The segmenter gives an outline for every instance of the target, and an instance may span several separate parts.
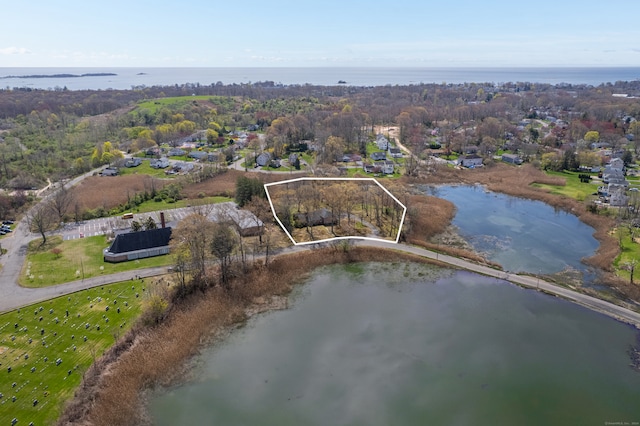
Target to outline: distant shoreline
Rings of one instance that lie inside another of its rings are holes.
[[[41,78],[70,78],[91,77],[114,76],[118,75],[115,73],[87,73],[83,74],[63,74],[41,75],[12,75],[4,76],[0,77],[0,79],[10,79]]]

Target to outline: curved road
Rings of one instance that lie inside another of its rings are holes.
[[[0,273],[0,312],[4,312],[66,294],[93,287],[133,279],[137,277],[149,277],[167,273],[167,267],[149,268],[90,278],[54,286],[39,288],[25,288],[18,285],[17,281],[24,259],[26,244],[29,234],[22,222],[11,237],[3,240],[3,246],[10,249],[8,254],[2,259],[4,266]],[[359,240],[357,244],[366,245],[405,252],[435,260],[454,267],[509,281],[527,288],[536,289],[552,295],[558,296],[609,316],[615,319],[640,328],[640,314],[619,306],[554,284],[534,277],[509,273],[451,256],[409,245],[370,240]],[[279,254],[286,254],[312,248],[308,246],[294,246],[284,250]],[[19,245],[23,243],[24,247],[11,247],[10,240]]]

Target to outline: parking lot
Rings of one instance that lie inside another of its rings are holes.
[[[133,219],[123,219],[122,216],[95,219],[82,222],[78,224],[74,223],[65,224],[61,231],[64,240],[69,240],[107,234],[121,230],[130,230],[132,221],[136,220],[141,223],[152,217],[157,226],[161,227],[160,211],[145,213],[134,213]],[[212,220],[214,215],[222,209],[231,207],[235,208],[235,203],[221,203],[219,204],[210,204],[206,205],[164,210],[165,222],[166,226],[175,227],[180,220],[197,211],[205,212]]]

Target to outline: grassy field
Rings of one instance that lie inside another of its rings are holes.
[[[640,229],[634,229],[633,235],[630,233],[628,228],[622,227],[618,227],[616,230],[616,236],[621,242],[621,254],[614,260],[613,265],[615,269],[616,275],[629,281],[630,275],[628,265],[633,262],[637,262],[640,258]],[[640,282],[640,263],[635,267],[634,282]]]
[[[135,167],[127,168],[129,167],[123,167],[119,169],[120,175],[148,175],[156,178],[165,179],[169,179],[174,178],[178,175],[169,175],[165,174],[165,169],[161,169],[151,168],[149,160],[145,159],[139,166]]]
[[[566,183],[565,185],[554,185],[535,183],[532,186],[544,189],[555,195],[561,195],[575,199],[579,201],[586,201],[592,194],[596,192],[599,185],[598,182],[592,179],[590,183],[582,183],[578,176],[581,172],[571,172],[567,171],[561,172],[557,172],[547,171],[546,174],[553,177],[559,177],[565,179]]]
[[[17,425],[37,425],[54,424],[65,401],[71,398],[83,375],[96,358],[100,357],[118,338],[124,334],[139,315],[148,291],[143,281],[136,280],[82,291],[71,295],[58,298],[0,315],[0,425],[10,425],[13,418],[18,420]]]
[[[197,200],[189,199],[184,199],[173,202],[151,200],[144,202],[131,211],[135,213],[146,213],[163,210],[164,211],[172,209],[187,207],[194,205],[229,202],[229,201],[233,201],[233,198],[221,196],[212,196],[195,199]]]
[[[92,277],[137,269],[167,265],[171,263],[171,256],[160,256],[132,261],[113,264],[104,262],[102,252],[109,244],[105,236],[97,236],[79,239],[63,241],[61,237],[57,236],[48,239],[44,247],[39,248],[40,240],[31,242],[23,270],[19,279],[20,284],[26,287],[42,287],[69,282]],[[58,254],[54,253],[57,249],[61,250]]]
[[[234,101],[225,97],[206,95],[202,95],[200,96],[183,96],[175,97],[159,98],[147,101],[141,102],[138,104],[138,108],[143,109],[148,109],[155,114],[158,109],[169,106],[182,106],[190,104],[194,102],[211,102],[215,104],[225,104],[231,107]]]

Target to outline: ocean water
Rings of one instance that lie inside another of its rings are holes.
[[[370,86],[428,84],[494,83],[521,82],[555,84],[584,84],[596,86],[619,81],[634,81],[640,79],[640,67],[612,68],[412,68],[370,67],[260,68],[16,68],[0,67],[0,88],[28,87],[38,89],[101,90],[115,89],[124,90],[140,86],[196,84],[202,85],[251,83],[269,81],[285,85],[335,85],[339,83],[354,86]],[[48,78],[27,78],[23,76],[66,74],[80,75],[89,73],[111,73],[116,75]]]

